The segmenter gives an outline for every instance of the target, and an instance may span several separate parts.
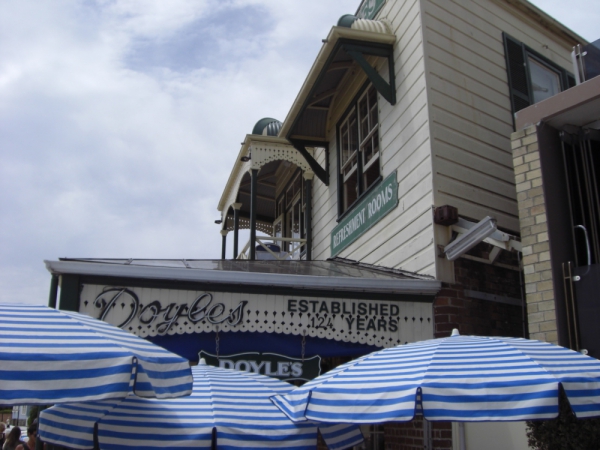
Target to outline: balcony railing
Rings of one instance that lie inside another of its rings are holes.
[[[600,75],[600,39],[596,40],[596,41],[584,46],[578,45],[573,48],[572,58],[575,76],[577,84],[579,84]]]
[[[256,253],[256,260],[300,260],[302,246],[306,244],[306,239],[266,236],[256,236],[256,242],[257,246]],[[248,241],[236,259],[249,259],[250,251],[250,241]],[[287,243],[287,250],[284,250],[282,244]]]

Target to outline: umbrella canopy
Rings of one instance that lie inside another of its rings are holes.
[[[578,418],[600,416],[600,361],[571,350],[544,342],[517,338],[500,338],[469,336],[460,336],[457,331],[452,337],[425,341],[380,350],[345,364],[317,378],[288,394],[272,398],[275,404],[295,422],[309,419],[323,422],[366,423],[374,424],[395,421],[411,421],[420,408],[428,421],[512,421],[555,418],[558,414],[559,387],[562,385],[573,410]]]
[[[192,377],[189,362],[185,359],[134,335],[106,323],[78,313],[62,311],[42,306],[0,304],[0,404],[45,405],[66,402],[95,400],[124,397],[132,392],[142,397],[170,398],[190,394],[192,387]]]
[[[294,386],[279,380],[256,374],[208,366],[201,360],[200,365],[193,367],[194,381],[193,393],[188,397],[164,400],[143,399],[132,396],[120,400],[57,405],[42,412],[40,418],[40,436],[43,441],[76,449],[93,449],[94,427],[97,426],[97,439],[100,449],[115,450],[128,450],[140,448],[174,448],[181,449],[216,448],[220,449],[247,448],[259,449],[274,448],[299,449],[315,449],[317,441],[317,425],[311,422],[293,423],[270,402],[269,396],[290,392]],[[330,449],[342,449],[361,443],[363,438],[359,428],[353,425],[326,424],[320,427],[320,431]]]

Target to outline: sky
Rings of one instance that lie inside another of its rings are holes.
[[[261,117],[273,117],[283,121],[329,30],[343,14],[356,12],[358,0],[0,0],[0,302],[47,304],[51,276],[42,261],[62,257],[219,259],[221,251],[217,205],[242,141]],[[599,39],[600,3],[596,0],[534,0],[534,4],[588,40]]]

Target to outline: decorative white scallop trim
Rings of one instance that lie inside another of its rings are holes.
[[[237,171],[234,182],[230,184],[223,210],[221,211],[222,215],[222,220],[224,221],[230,208],[236,202],[240,184],[245,174],[253,169],[259,170],[265,165],[270,162],[278,160],[287,161],[292,163],[299,167],[305,172],[310,171],[312,174],[312,170],[302,155],[292,146],[288,144],[266,142],[262,141],[251,142],[249,148],[248,153],[251,157],[250,161],[245,162],[233,168]],[[256,228],[267,233],[272,231],[272,225],[268,225],[265,229]],[[312,155],[314,150],[307,147],[307,151]],[[223,223],[222,228],[230,229],[226,223]],[[267,225],[263,223],[263,228]]]
[[[385,34],[393,34],[390,25],[387,21],[381,20],[375,20],[361,19],[359,18],[354,21],[351,26],[351,29],[378,33]]]
[[[267,288],[264,294],[230,293],[112,286],[84,285],[80,298],[80,312],[106,321],[142,337],[161,335],[176,335],[215,332],[218,326],[219,332],[254,332],[301,335],[385,347],[431,338],[433,334],[432,304],[428,302],[410,302],[375,300],[339,299],[335,298],[269,295]],[[191,321],[187,311],[195,308],[195,323]],[[176,311],[184,311],[175,320]],[[131,314],[132,320],[123,324]]]
[[[310,167],[304,158],[293,146],[290,145],[262,142],[251,143],[251,152],[252,156],[250,169],[258,169],[258,170],[268,163],[273,161],[280,160],[291,162],[299,167],[304,171],[311,171]]]

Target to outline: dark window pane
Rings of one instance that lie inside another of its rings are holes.
[[[363,178],[365,187],[367,189],[379,178],[380,174],[380,167],[378,162],[374,162],[363,174]]]
[[[347,179],[347,180],[344,184],[344,211],[348,209],[348,207],[354,203],[358,197],[357,188],[358,187],[356,173]]]

